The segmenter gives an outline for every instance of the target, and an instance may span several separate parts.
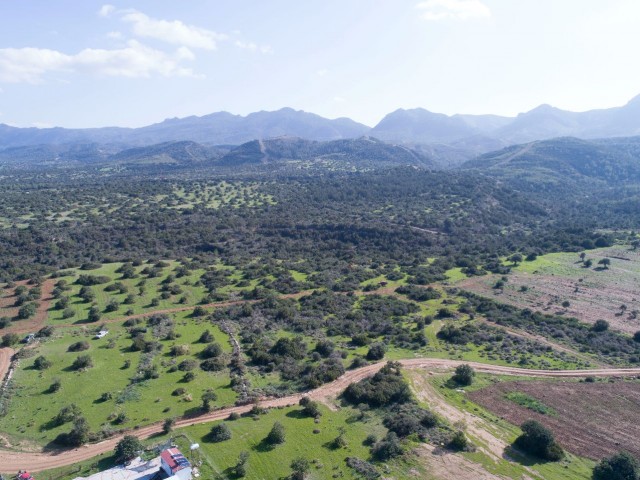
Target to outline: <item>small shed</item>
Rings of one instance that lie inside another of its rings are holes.
[[[170,448],[161,452],[161,469],[165,472],[168,477],[177,477],[177,480],[191,480],[192,476],[192,470],[191,465],[187,458],[176,448]]]

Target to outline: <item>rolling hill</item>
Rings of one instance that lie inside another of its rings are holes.
[[[267,140],[255,140],[239,146],[220,159],[216,164],[224,166],[255,165],[291,161],[337,162],[361,165],[381,166],[386,165],[411,165],[427,167],[433,166],[433,162],[429,158],[422,154],[403,146],[391,145],[370,137],[361,137],[357,139],[320,142],[293,137],[281,137]]]
[[[478,170],[489,175],[502,178],[516,183],[521,186],[528,185],[532,188],[540,187],[544,185],[560,187],[573,184],[587,184],[595,182],[603,182],[607,184],[620,184],[640,181],[640,137],[614,138],[599,140],[584,140],[571,137],[566,137],[549,140],[538,141],[520,145],[511,146],[504,149],[486,154],[464,164],[461,168]]]

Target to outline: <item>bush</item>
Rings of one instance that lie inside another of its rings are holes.
[[[209,343],[213,341],[214,341],[214,337],[209,330],[205,330],[201,335],[199,338],[198,342],[201,343]]]
[[[608,330],[609,328],[609,323],[605,320],[599,319],[593,324],[592,329],[595,332],[603,332]]]
[[[101,313],[99,307],[96,305],[92,305],[89,310],[87,320],[90,322],[94,323],[99,321],[101,317]]]
[[[363,403],[372,407],[381,407],[390,405],[395,403],[400,404],[409,402],[412,398],[410,389],[401,374],[399,364],[395,362],[389,362],[379,371],[372,377],[363,380],[357,383],[353,383],[348,386],[343,395],[346,400],[355,405]]]
[[[293,459],[290,465],[292,471],[291,480],[303,480],[306,476],[310,469],[310,463],[307,459],[300,457]]]
[[[52,366],[52,362],[44,357],[45,356],[39,356],[35,359],[34,363],[34,367],[38,370],[44,370],[49,368]]]
[[[475,374],[474,369],[470,365],[464,364],[456,367],[454,375],[452,376],[452,380],[459,385],[467,386],[472,385]]]
[[[554,461],[558,461],[564,457],[564,452],[560,446],[556,443],[552,433],[548,429],[538,422],[533,420],[528,420],[521,425],[523,434],[518,437],[514,443],[519,448],[525,452],[545,460]]]
[[[418,417],[408,412],[400,412],[389,416],[384,419],[384,424],[390,431],[395,433],[400,437],[405,437],[417,432],[422,428]]]
[[[380,343],[374,343],[369,349],[366,356],[366,359],[372,361],[379,360],[383,359],[386,352],[386,348],[384,344]]]
[[[89,434],[90,432],[88,423],[84,417],[79,416],[74,421],[73,427],[69,433],[63,434],[57,437],[56,442],[73,447],[78,447],[86,443],[89,439]]]
[[[611,457],[603,459],[594,467],[592,478],[594,480],[638,480],[638,461],[628,453],[624,452],[625,453],[619,453]]]
[[[70,352],[78,352],[87,350],[90,348],[90,344],[86,341],[80,341],[72,344],[68,347],[67,351]]]
[[[58,379],[54,379],[54,380],[47,390],[49,394],[50,393],[54,393],[58,392],[61,388],[61,381]]]
[[[217,371],[222,371],[225,367],[225,360],[219,357],[217,358],[212,358],[205,360],[200,363],[200,368],[204,371],[210,371],[208,372]]]
[[[79,370],[91,368],[93,367],[93,363],[92,358],[88,355],[81,355],[76,358],[76,360],[72,363],[71,368],[74,370]]]
[[[204,348],[204,349],[200,354],[202,358],[207,359],[218,357],[222,354],[222,346],[218,343],[211,343]]]
[[[276,445],[284,443],[286,439],[285,431],[284,427],[281,423],[276,421],[265,439],[266,443],[272,445]]]
[[[209,437],[213,442],[220,442],[230,440],[232,436],[231,431],[227,425],[223,423],[214,426],[211,430]]]
[[[458,451],[463,451],[468,449],[469,445],[468,439],[462,430],[457,430],[451,439],[448,444],[449,448]]]
[[[31,317],[36,313],[37,309],[37,305],[34,303],[30,302],[21,306],[16,317],[21,320],[27,319]]]
[[[178,364],[178,370],[186,372],[190,371],[197,367],[198,364],[196,360],[192,359],[186,359],[184,360]]]
[[[236,464],[233,468],[233,473],[237,478],[241,478],[246,476],[246,464],[249,457],[249,452],[244,451],[239,454],[239,456]]]
[[[378,460],[385,461],[402,455],[403,451],[402,446],[396,434],[390,431],[385,438],[374,445],[371,451],[373,457]]]
[[[303,406],[303,411],[302,409],[303,414],[309,417],[316,418],[321,416],[321,412],[318,403],[314,401],[309,400],[308,397],[303,397],[300,401],[300,405]]]
[[[11,347],[17,343],[19,342],[20,338],[16,333],[8,333],[2,336],[2,347]]]
[[[77,418],[81,416],[81,412],[79,408],[76,404],[72,403],[61,408],[61,410],[53,418],[51,423],[55,426],[60,426],[66,423],[73,421]]]
[[[217,400],[217,395],[213,390],[209,389],[203,393],[201,398],[202,402],[202,409],[205,411],[210,411],[211,409],[211,403]]]

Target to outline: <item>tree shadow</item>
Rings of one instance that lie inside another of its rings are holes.
[[[265,437],[265,439],[263,439],[257,444],[252,447],[252,449],[258,452],[263,453],[269,452],[274,450],[277,446],[268,442]]]
[[[288,412],[287,412],[285,416],[289,418],[299,419],[310,418],[301,410],[293,410]]]
[[[512,445],[508,445],[504,450],[502,455],[503,459],[513,462],[516,462],[524,466],[529,467],[550,463],[554,463],[554,462],[537,457],[525,454],[525,453],[517,449]]]

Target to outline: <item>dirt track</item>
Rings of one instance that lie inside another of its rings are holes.
[[[113,450],[121,437],[115,437],[109,440],[71,450],[54,450],[37,453],[19,453],[7,450],[0,450],[0,464],[5,472],[17,471],[23,467],[35,472],[69,465],[92,458],[100,454]],[[551,371],[534,370],[441,359],[401,359],[400,363],[406,368],[428,368],[434,370],[445,370],[450,369],[462,363],[468,363],[479,372],[493,374],[559,378],[593,376],[640,376],[640,368],[629,368]],[[384,361],[347,372],[334,382],[320,387],[306,394],[315,400],[324,400],[338,395],[351,383],[372,375],[383,366]],[[196,417],[179,419],[176,423],[176,428],[223,419],[233,412],[242,413],[249,411],[253,406],[246,406],[226,408]],[[265,407],[275,407],[296,404],[303,395],[297,394],[281,398],[262,401],[261,405]],[[129,432],[144,440],[162,431],[162,423],[157,423]]]
[[[2,348],[0,351],[0,382],[1,384],[7,374],[11,364],[11,360],[15,352],[9,348]]]

